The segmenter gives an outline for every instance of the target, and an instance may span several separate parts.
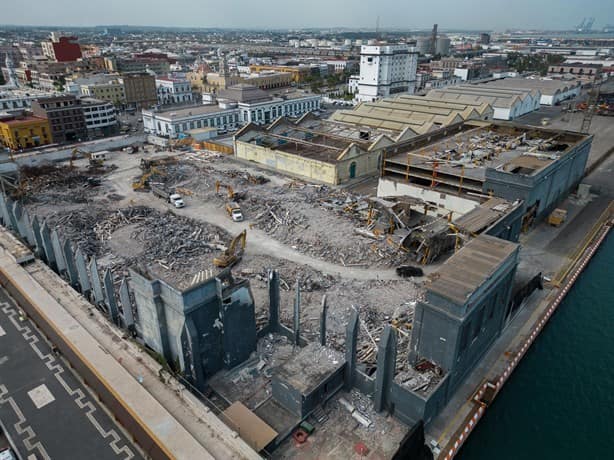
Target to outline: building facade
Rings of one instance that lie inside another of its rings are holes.
[[[33,116],[19,115],[4,118],[0,118],[0,143],[1,145],[14,151],[24,149],[31,148],[51,143],[52,141],[50,125],[46,118]]]
[[[27,88],[27,90],[21,89],[14,89],[0,92],[0,111],[22,111],[30,108],[34,100],[41,98],[54,96],[56,93],[49,91],[41,91]]]
[[[48,40],[41,43],[44,55],[49,59],[56,62],[64,62],[75,61],[82,58],[82,55],[80,46],[77,42],[77,37],[72,36],[68,37],[58,37],[52,34],[52,37]]]
[[[133,73],[123,74],[120,80],[123,84],[126,103],[127,107],[139,109],[153,107],[157,102],[157,97],[155,80],[155,76],[144,72],[142,73]]]
[[[87,129],[81,101],[71,94],[38,99],[32,103],[32,110],[35,116],[47,118],[50,124],[53,141],[57,143],[81,141],[87,139]]]
[[[81,95],[109,102],[118,106],[126,103],[124,84],[118,79],[111,79],[104,82],[99,82],[85,83],[80,85],[80,93]]]
[[[173,110],[156,111],[152,110],[143,111],[143,124],[145,132],[162,136],[176,137],[180,134],[192,129],[209,128],[217,128],[220,132],[236,129],[246,124],[251,123],[263,125],[268,124],[280,117],[284,116],[296,118],[320,108],[321,96],[302,92],[294,92],[273,96],[251,85],[240,84],[225,90],[220,91],[218,97],[218,104],[195,106]]]
[[[98,137],[114,135],[119,133],[119,124],[117,119],[115,106],[110,102],[92,98],[81,98],[82,105],[87,129],[90,136]]]
[[[380,98],[399,93],[414,93],[416,84],[416,77],[418,54],[413,47],[406,45],[369,45],[361,47],[360,70],[360,77],[356,99],[360,101],[374,101]]]
[[[157,77],[155,81],[158,103],[162,105],[183,104],[190,104],[193,100],[193,96],[190,83],[186,78],[170,77]]]

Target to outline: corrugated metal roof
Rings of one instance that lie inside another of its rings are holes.
[[[446,298],[460,305],[465,304],[482,284],[495,274],[497,270],[517,249],[519,245],[487,235],[480,235],[472,240],[443,264],[441,268],[432,276],[433,280],[427,287],[429,291]]]

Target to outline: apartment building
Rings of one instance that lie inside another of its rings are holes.
[[[32,103],[32,110],[35,116],[48,119],[50,125],[53,142],[59,143],[83,140],[87,138],[87,129],[81,101],[72,95],[61,95],[51,97],[38,99]]]

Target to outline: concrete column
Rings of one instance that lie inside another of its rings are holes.
[[[320,318],[320,343],[322,346],[326,346],[326,332],[327,306],[327,299],[326,295],[323,295],[322,300],[322,308]]]
[[[105,271],[103,283],[106,296],[106,304],[108,308],[111,321],[115,324],[119,324],[119,312],[117,302],[115,296],[113,281],[110,269],[108,269]]]
[[[396,368],[396,364],[397,342],[396,333],[390,325],[386,325],[379,342],[377,358],[377,365],[374,400],[374,409],[379,412],[383,410],[387,407],[389,396],[389,390],[393,380]]]
[[[6,205],[8,213],[8,215],[10,223],[9,227],[15,231],[18,231],[18,228],[17,219],[15,215],[14,203],[11,199],[7,197],[6,200]]]
[[[134,318],[127,280],[124,276],[121,283],[119,293],[120,301],[122,306],[123,314],[123,318],[124,324],[127,329],[132,329],[134,326]]]
[[[96,306],[100,305],[104,303],[104,298],[102,286],[96,260],[93,256],[90,261],[89,267],[91,283],[94,296],[94,302]]]
[[[87,269],[87,263],[84,255],[80,248],[77,248],[75,255],[75,264],[78,275],[79,284],[81,289],[82,294],[87,297],[90,292],[92,288],[89,277]]]
[[[358,312],[354,309],[352,309],[349,321],[346,327],[346,346],[345,355],[346,363],[344,380],[345,382],[345,389],[349,391],[353,387],[356,369],[357,340],[359,328],[359,319]]]
[[[275,332],[279,330],[279,320],[280,298],[280,290],[279,275],[276,270],[269,270],[268,277],[269,305],[269,328],[271,332]]]
[[[8,212],[7,201],[7,197],[2,193],[0,193],[0,217],[2,218],[2,222],[5,227],[10,228],[11,222],[11,220]]]
[[[21,224],[25,232],[25,236],[24,237],[30,247],[32,248],[36,246],[36,242],[32,228],[31,221],[28,211],[24,209],[21,216]]]
[[[40,257],[43,256],[44,258],[44,252],[43,241],[40,233],[41,229],[39,221],[37,216],[35,215],[32,220],[31,224],[33,236],[34,236],[36,249],[35,250],[36,255]]]
[[[72,247],[69,240],[64,240],[62,247],[67,271],[69,278],[70,283],[73,288],[79,287],[79,282],[78,275],[75,263]]]
[[[42,226],[40,230],[40,235],[43,246],[43,252],[47,263],[52,269],[57,270],[57,266],[55,256],[51,239],[51,231],[46,221],[44,221]]]
[[[66,261],[65,263],[62,247],[59,236],[56,230],[52,230],[51,235],[51,240],[52,246],[57,268],[58,274],[63,275],[66,270]]]
[[[298,347],[300,340],[300,288],[299,279],[297,279],[295,285],[294,311],[294,322],[293,326],[294,338],[294,345]]]
[[[23,220],[23,209],[19,201],[15,201],[13,204],[13,214],[17,225],[16,229],[18,234],[24,241],[27,237],[27,231],[24,225]]]

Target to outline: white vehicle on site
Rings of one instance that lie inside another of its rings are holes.
[[[184,208],[185,204],[181,195],[177,193],[172,193],[168,191],[164,188],[158,185],[152,185],[151,188],[153,194],[165,200],[171,204],[176,208]]]
[[[182,208],[186,205],[185,204],[180,194],[174,193],[169,196],[169,202],[172,204],[177,208]]]

